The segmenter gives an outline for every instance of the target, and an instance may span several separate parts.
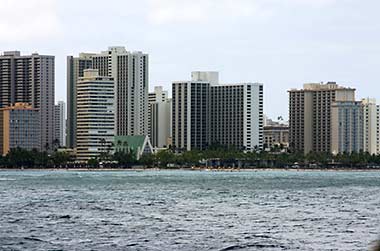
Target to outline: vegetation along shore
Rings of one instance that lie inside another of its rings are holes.
[[[181,153],[175,153],[171,150],[166,150],[150,155],[144,155],[141,159],[137,160],[133,152],[127,152],[105,153],[96,159],[92,159],[86,163],[76,162],[68,153],[60,152],[56,152],[49,154],[45,152],[31,151],[20,149],[12,149],[6,156],[0,157],[0,168],[5,169],[13,168],[16,169],[72,169],[81,170],[94,169],[98,170],[125,169],[141,170],[149,168],[166,169],[214,170],[258,170],[267,169],[324,170],[328,169],[339,170],[352,170],[356,169],[365,170],[369,170],[380,169],[380,156],[363,152],[357,153],[347,153],[335,155],[327,153],[310,153],[306,155],[300,153],[274,152],[250,152],[246,153],[232,148],[225,148],[219,147],[210,149],[203,151],[192,151]]]

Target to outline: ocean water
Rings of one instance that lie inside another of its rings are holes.
[[[221,250],[369,250],[374,241],[380,237],[380,172],[299,172],[273,171],[251,172],[164,171],[124,172],[25,171],[24,171],[0,171],[0,250]]]

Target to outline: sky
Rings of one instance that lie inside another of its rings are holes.
[[[0,52],[11,50],[18,50],[25,54],[36,52],[46,55],[56,55],[56,100],[66,100],[66,55],[77,55],[81,52],[99,52],[105,50],[110,46],[124,46],[131,51],[142,51],[150,54],[150,89],[160,84],[170,91],[172,81],[189,80],[191,71],[220,71],[220,83],[253,82],[264,83],[264,111],[270,117],[275,118],[279,116],[288,117],[288,89],[302,87],[303,83],[335,81],[343,85],[357,88],[357,99],[368,97],[377,98],[380,102],[380,77],[379,73],[380,59],[380,1],[374,0],[137,0],[0,0]]]

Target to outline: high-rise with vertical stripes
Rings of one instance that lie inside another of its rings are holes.
[[[40,55],[36,53],[29,55],[22,56],[19,51],[4,52],[0,57],[0,108],[8,107],[17,103],[26,103],[32,106],[32,108],[38,109],[40,118],[40,150],[49,151],[53,150],[54,134],[54,115],[55,95],[54,91],[55,85],[55,57],[47,55]]]
[[[213,145],[217,146],[234,148],[239,150],[248,151],[253,151],[262,149],[263,145],[263,84],[257,83],[240,83],[224,85],[224,84],[219,85],[218,76],[218,72],[192,72],[192,81],[174,82],[172,91],[173,95],[172,116],[172,125],[173,145],[176,150],[191,150],[196,149],[203,150]]]
[[[149,59],[148,54],[140,52],[131,52],[126,50],[125,47],[109,47],[108,50],[98,53],[82,53],[78,58],[68,57],[68,88],[67,92],[68,112],[68,142],[70,147],[75,147],[75,136],[76,130],[75,126],[76,110],[76,84],[79,77],[83,76],[83,70],[91,68],[98,70],[99,76],[110,77],[114,79],[115,87],[115,134],[120,136],[127,135],[148,135],[148,105]],[[73,142],[71,145],[70,140]]]
[[[112,77],[115,81],[116,109],[116,135],[122,136],[131,135],[148,135],[148,88],[149,84],[148,71],[148,55],[141,52],[129,52],[123,47],[110,47],[108,50],[94,56],[93,57],[93,68],[99,70],[99,75]]]
[[[78,79],[84,75],[84,70],[92,68],[92,59],[93,53],[80,53],[78,57],[68,56],[67,59],[67,136],[66,143],[69,148],[76,148],[76,129],[77,107],[77,85]]]
[[[293,89],[289,91],[289,125],[290,129],[289,138],[289,146],[292,151],[307,154],[311,152],[318,152],[331,153],[332,137],[331,131],[332,125],[332,117],[331,112],[333,103],[341,101],[355,101],[355,89],[343,87],[338,85],[334,82],[329,82],[325,84],[321,83],[309,84],[305,84],[303,89]]]

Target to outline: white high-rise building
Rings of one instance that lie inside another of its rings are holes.
[[[172,110],[173,138],[173,146],[177,149],[187,150],[198,149],[202,150],[212,145],[217,145],[225,147],[233,147],[241,150],[250,151],[262,149],[263,145],[263,128],[264,124],[263,105],[263,84],[255,83],[246,83],[222,85],[218,84],[218,72],[192,72],[192,81],[176,82],[173,83],[173,106]]]
[[[180,81],[178,82],[174,82],[172,86],[172,134],[173,148],[177,151],[203,150],[210,146],[211,141],[210,134],[211,119],[210,112],[210,82],[192,81]]]
[[[264,125],[263,104],[263,84],[255,83],[239,83],[241,84],[217,85],[211,86],[211,143],[226,146],[235,147],[241,150],[250,151],[262,149],[263,145],[263,129]]]
[[[55,114],[54,118],[55,126],[55,136],[54,141],[58,143],[60,147],[61,146],[66,146],[66,106],[65,102],[61,101],[59,101],[55,106]]]
[[[163,90],[163,86],[156,86],[153,93],[149,93],[149,117],[148,121],[149,129],[149,137],[154,148],[168,148],[171,144],[171,134],[172,130],[171,119],[171,109],[172,101],[168,97],[168,92]]]
[[[363,113],[363,119],[364,127],[363,125],[364,133],[363,137],[364,139],[364,151],[373,154],[380,154],[380,133],[379,129],[380,123],[380,107],[376,103],[376,99],[365,98],[367,99],[362,99]]]
[[[115,101],[116,135],[123,136],[128,135],[132,136],[139,135],[148,135],[148,88],[149,90],[148,54],[140,52],[131,52],[126,50],[125,47],[111,47],[106,51],[92,56],[92,67],[99,70],[99,75],[104,76],[113,77],[115,84],[115,93],[116,99]]]
[[[112,151],[112,145],[114,138],[115,131],[114,98],[114,80],[110,77],[103,77],[98,75],[98,70],[88,69],[84,71],[84,77],[81,77],[77,83],[77,122],[76,126],[77,130],[76,138],[77,146],[77,159],[81,161],[85,161],[90,159],[99,157],[103,153]]]

